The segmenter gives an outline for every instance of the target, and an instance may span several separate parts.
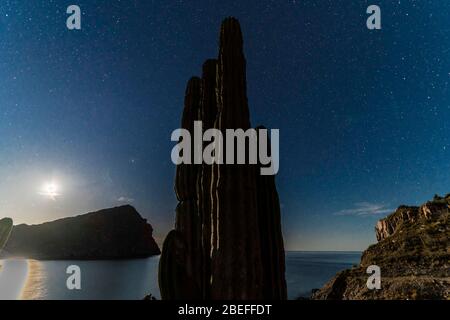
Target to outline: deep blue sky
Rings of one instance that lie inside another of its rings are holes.
[[[14,1],[2,0],[0,7],[0,215],[11,216],[18,222],[35,223],[117,205],[129,201],[153,224],[158,238],[162,239],[173,223],[176,201],[173,190],[174,167],[170,159],[170,133],[179,126],[186,80],[200,73],[203,60],[216,56],[220,21],[231,14],[240,19],[244,35],[248,80],[248,94],[253,124],[280,129],[281,161],[277,182],[281,200],[285,240],[287,249],[320,250],[361,250],[374,241],[374,223],[400,204],[420,204],[438,193],[450,193],[450,3],[446,1],[283,1],[196,1],[76,0]],[[67,5],[79,4],[83,12],[82,31],[68,31],[65,25]],[[382,13],[382,31],[369,31],[366,27],[366,7],[378,3]],[[58,198],[52,199],[42,195],[42,185],[51,181],[58,185]]]

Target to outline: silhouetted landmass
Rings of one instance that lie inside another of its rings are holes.
[[[360,266],[340,272],[320,290],[313,294],[313,299],[419,299],[450,299],[450,194],[445,197],[436,197],[431,201],[419,207],[401,206],[392,214],[377,223],[376,232],[378,243],[369,247],[362,255]],[[366,271],[369,265],[378,265],[381,270],[381,290],[369,290],[366,284],[369,276]]]
[[[14,226],[4,251],[10,256],[22,257],[42,260],[90,260],[140,258],[158,255],[160,251],[152,236],[153,228],[132,206],[127,205],[114,208],[102,210],[74,217],[66,218],[37,225],[20,225]]]

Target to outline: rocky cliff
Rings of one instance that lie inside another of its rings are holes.
[[[160,251],[152,236],[153,229],[151,225],[146,222],[132,206],[123,206],[58,220],[37,225],[20,225],[14,226],[4,251],[10,256],[22,257],[43,260],[73,260],[77,259],[84,260],[137,258],[158,255]]]
[[[433,200],[419,207],[400,206],[394,213],[378,222],[375,229],[378,243],[369,247],[362,255],[360,266],[339,273],[320,290],[314,293],[313,299],[450,299],[450,195],[443,197],[436,196]],[[369,275],[366,271],[369,265],[376,265],[380,267],[381,273],[381,290],[369,290],[366,285]]]

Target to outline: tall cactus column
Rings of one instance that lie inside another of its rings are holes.
[[[284,248],[281,225],[281,219],[279,198],[275,182],[275,177],[271,175],[259,175],[261,164],[257,169],[256,179],[257,189],[258,219],[261,241],[261,254],[263,267],[263,293],[265,299],[280,300],[287,299],[287,290],[285,278],[285,257]],[[265,127],[259,125],[257,133],[261,129],[265,130]],[[269,139],[268,151],[271,155],[270,143]]]
[[[196,285],[200,290],[201,280],[198,271],[201,265],[201,223],[198,213],[196,184],[200,165],[194,164],[194,141],[191,137],[191,164],[181,164],[177,166],[176,174],[175,189],[179,203],[176,209],[176,220],[175,229],[183,235],[186,242],[186,258],[187,256],[186,266],[187,274],[192,276],[195,280]],[[200,119],[201,81],[198,77],[194,77],[189,80],[186,91],[185,99],[185,103],[182,120],[182,128],[188,130],[193,138],[194,134],[194,122]]]
[[[274,177],[261,177],[258,164],[216,164],[185,164],[178,165],[176,170],[175,189],[178,200],[175,228],[165,239],[160,262],[159,279],[162,299],[286,299],[284,251],[281,229],[280,207]],[[203,121],[203,130],[214,128],[220,131],[224,138],[222,148],[226,145],[226,129],[247,129],[251,128],[246,88],[246,63],[243,51],[243,41],[239,22],[233,18],[227,18],[221,26],[219,55],[217,60],[207,60],[203,66],[202,79],[192,77],[187,86],[181,127],[193,133],[195,120]],[[222,154],[224,161],[227,154]]]
[[[160,262],[159,281],[162,299],[194,299],[201,298],[202,276],[199,272],[201,268],[202,255],[201,242],[201,224],[197,202],[197,179],[200,166],[193,164],[193,157],[194,143],[191,138],[191,164],[181,164],[176,167],[175,192],[179,202],[176,211],[175,231],[170,232],[164,243]],[[189,131],[193,138],[194,132],[194,122],[200,119],[201,83],[201,79],[194,77],[189,80],[187,85],[181,127]]]
[[[202,264],[202,295],[204,299],[210,298],[211,264],[210,251],[211,253],[211,208],[212,204],[211,193],[211,187],[212,165],[203,163],[198,173],[197,188],[198,208],[201,221]],[[216,83],[217,60],[211,59],[203,63],[202,80],[202,97],[200,105],[200,116],[203,122],[203,131],[213,128],[217,114]],[[203,143],[205,148],[207,143]]]
[[[212,230],[212,264],[211,295],[213,299],[262,299],[262,265],[260,239],[258,225],[256,180],[254,166],[250,165],[226,164],[228,165],[214,165],[212,181],[212,192],[213,206],[211,226]],[[240,129],[246,130],[250,128],[250,122],[248,104],[246,92],[246,63],[243,52],[243,41],[240,26],[237,20],[233,18],[228,18],[223,23],[221,28],[217,78],[217,92],[218,114],[215,124],[215,128],[220,130],[224,136],[224,147],[226,144],[225,129]]]

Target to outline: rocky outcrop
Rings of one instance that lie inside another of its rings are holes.
[[[283,241],[281,231],[280,207],[274,177],[259,177],[259,165],[223,165],[218,163],[211,165],[181,165],[177,166],[176,189],[179,202],[175,228],[165,240],[161,259],[159,277],[162,299],[286,299],[286,291]],[[220,33],[219,54],[217,60],[212,59],[204,62],[202,80],[195,80],[195,86],[191,88],[192,79],[188,85],[182,121],[183,128],[190,130],[195,120],[202,120],[204,130],[215,128],[224,134],[226,129],[247,129],[251,127],[246,90],[246,63],[243,51],[243,39],[239,22],[233,18],[227,18],[222,24]],[[201,101],[189,98],[189,94],[195,90],[194,97],[201,96]],[[189,179],[185,179],[182,170],[189,172]],[[198,107],[199,113],[191,112]],[[191,178],[191,173],[196,175],[196,179]],[[183,271],[178,268],[184,266]],[[197,83],[201,84],[199,89]]]
[[[405,225],[412,224],[421,219],[431,219],[435,216],[449,213],[450,203],[450,196],[444,197],[435,196],[434,200],[426,203],[419,207],[409,206],[401,206],[392,214],[378,222],[375,229],[377,240],[380,241],[385,239],[394,234]]]
[[[22,257],[43,260],[85,260],[141,258],[159,254],[160,251],[152,236],[153,229],[151,225],[146,222],[132,206],[123,206],[90,213],[74,217],[66,218],[38,225],[20,225],[14,226],[5,249],[9,256]]]
[[[420,212],[419,207],[415,207],[401,206],[395,212],[384,219],[380,220],[377,224],[375,228],[376,235],[377,241],[383,240],[392,235],[405,224],[412,223],[416,222],[420,217]]]
[[[337,275],[320,290],[313,294],[313,299],[450,299],[450,216],[448,208],[450,197],[448,197],[433,200],[419,207],[400,207],[391,215],[378,223],[376,229],[379,242],[369,247],[362,255],[360,266],[342,272]],[[381,271],[381,290],[368,290],[366,283],[369,276],[366,272],[367,266],[378,265]]]

